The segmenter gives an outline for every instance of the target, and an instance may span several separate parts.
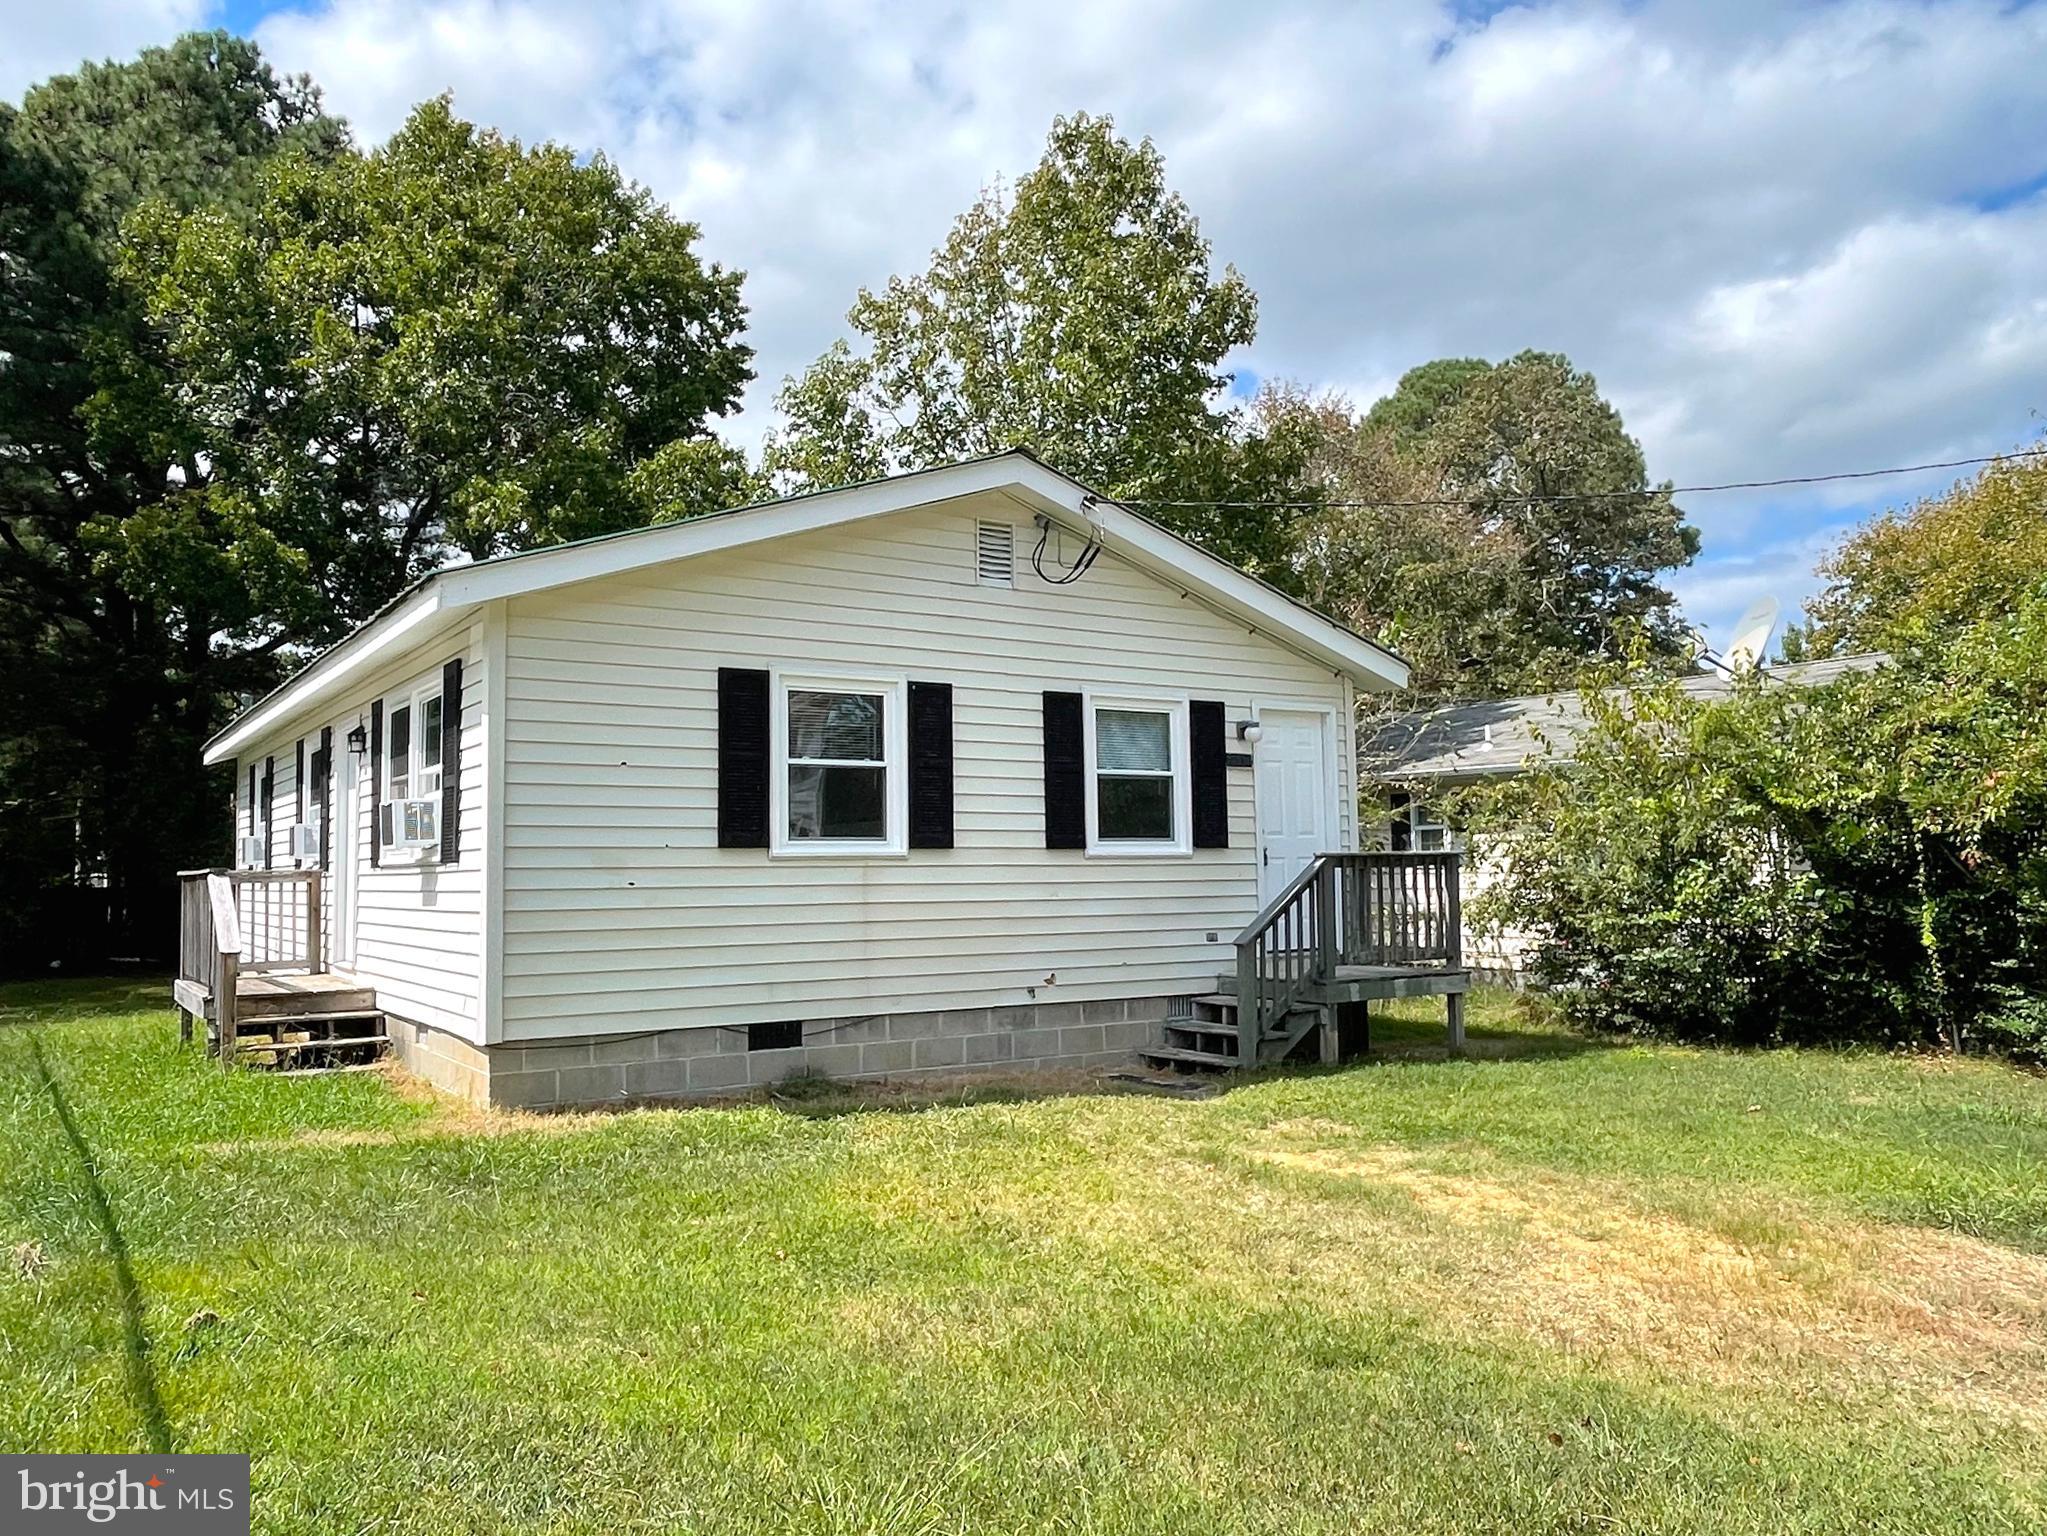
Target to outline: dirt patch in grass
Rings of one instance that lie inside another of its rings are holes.
[[[1398,1146],[1289,1145],[1325,1134],[1311,1122],[1272,1126],[1273,1142],[1244,1149],[1258,1163],[1400,1192],[1428,1235],[1429,1274],[1442,1307],[1480,1329],[1503,1326],[1596,1360],[1634,1359],[1738,1384],[1794,1383],[1800,1390],[1926,1396],[2047,1428],[2047,1258],[1932,1229],[1824,1222],[1788,1207],[1739,1215],[1783,1238],[1740,1242],[1704,1225],[1649,1210],[1591,1182],[1551,1177],[1492,1178],[1432,1171]],[[1326,1218],[1308,1213],[1303,1236],[1326,1224]]]

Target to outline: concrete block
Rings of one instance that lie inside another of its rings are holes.
[[[1038,1005],[1012,1005],[987,1010],[987,1022],[959,1031],[963,1033],[979,1033],[991,1029],[1017,1029],[1034,1027],[1039,1024],[1043,1008]]]
[[[835,1022],[823,1039],[831,1045],[855,1045],[886,1040],[888,1036],[889,1015],[876,1015],[842,1019]]]
[[[686,1061],[687,1085],[691,1093],[732,1089],[746,1086],[749,1081],[749,1058],[742,1054],[714,1054],[691,1057]]]
[[[966,1025],[957,1029],[949,1028],[946,1023],[948,1015],[932,1012],[894,1014],[888,1016],[887,1037],[893,1040],[913,1040],[930,1038],[950,1033],[964,1032]],[[985,1011],[979,1011],[985,1019]],[[959,1016],[970,1017],[972,1013]],[[985,1023],[978,1027],[985,1028]]]
[[[524,1058],[520,1068],[526,1071],[557,1070],[591,1064],[590,1044],[586,1041],[570,1044],[530,1045],[523,1047]]]
[[[1012,1043],[1013,1059],[1020,1061],[1057,1055],[1059,1051],[1059,1030],[1052,1028],[1036,1028],[1014,1031],[1009,1038]]]
[[[1104,1024],[1121,1023],[1129,1017],[1129,1002],[1123,999],[1088,1001],[1082,1005],[1082,1022],[1090,1024],[1099,1023]]]
[[[1103,1025],[1103,1050],[1134,1050],[1147,1036],[1149,1026],[1141,1021],[1127,1021]]]
[[[805,1065],[806,1051],[799,1046],[786,1049],[755,1051],[746,1056],[749,1080],[756,1085],[776,1082]]]
[[[1060,1029],[1059,1055],[1083,1055],[1100,1052],[1105,1049],[1103,1041],[1103,1026],[1095,1025]]]
[[[619,1099],[624,1096],[624,1067],[616,1064],[564,1068],[558,1072],[560,1101],[566,1104],[596,1104]]]
[[[937,1033],[948,1035],[962,1035],[987,1032],[994,1026],[990,1009],[966,1009],[962,1010],[948,1010],[934,1016],[940,1021]]]
[[[658,1058],[685,1059],[714,1053],[718,1047],[717,1037],[722,1031],[699,1027],[665,1031],[655,1038],[655,1053]]]
[[[1035,1010],[1035,1016],[1025,1021],[1023,1027],[1054,1027],[1077,1026],[1085,1022],[1084,1015],[1085,1005],[1078,1002],[1052,1003],[1041,1005]]]
[[[489,1083],[489,1102],[497,1107],[516,1108],[552,1105],[558,1100],[557,1074],[552,1071],[537,1071],[504,1073],[493,1071]]]
[[[963,1049],[963,1063],[971,1065],[980,1065],[1007,1062],[1013,1059],[1013,1033],[1005,1032],[964,1036],[961,1041]]]
[[[860,1070],[862,1046],[858,1044],[833,1044],[807,1047],[804,1052],[804,1067],[810,1071],[836,1077],[854,1074]]]
[[[654,1060],[658,1052],[657,1035],[632,1035],[623,1037],[594,1040],[590,1047],[590,1061],[594,1065],[617,1064],[630,1064]]]
[[[667,1059],[632,1063],[625,1066],[625,1092],[628,1097],[653,1097],[677,1095],[688,1091],[688,1061],[684,1059]]]
[[[860,1047],[860,1071],[864,1074],[884,1074],[908,1071],[913,1067],[916,1042],[909,1040],[898,1040],[869,1043]]]
[[[958,1035],[916,1039],[915,1044],[914,1061],[917,1068],[956,1066],[964,1061],[963,1038]]]

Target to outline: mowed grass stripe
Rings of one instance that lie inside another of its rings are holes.
[[[2025,1177],[2044,1142],[2041,1083],[1985,1062],[1948,1068],[1876,1057],[1606,1049],[1525,1024],[1488,998],[1475,1028],[1494,1060],[1436,1062],[1427,1030],[1381,1024],[1391,1060],[1338,1072],[1268,1077],[1202,1103],[969,1091],[821,1094],[789,1110],[769,1105],[568,1117],[477,1116],[367,1078],[285,1081],[201,1066],[156,1012],[69,1019],[46,991],[39,1035],[118,1194],[166,1409],[186,1447],[256,1452],[259,1529],[913,1531],[2028,1530],[2043,1519],[2040,1302],[2037,1182]],[[138,1444],[90,1224],[41,1187],[63,1164],[19,1091],[25,1059],[0,1029],[0,1186],[7,1244],[41,1243],[47,1263],[0,1285],[0,1440],[76,1450]]]

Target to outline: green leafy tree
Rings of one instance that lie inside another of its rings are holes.
[[[219,854],[219,788],[197,770],[198,746],[244,694],[265,688],[303,654],[437,564],[708,510],[750,484],[742,461],[707,431],[749,378],[738,277],[698,260],[693,226],[677,221],[607,163],[481,134],[432,102],[384,149],[358,155],[305,81],[278,81],[251,45],[214,35],[40,86],[0,121],[0,468],[0,861],[15,908],[0,914],[0,962],[27,963],[30,917],[83,870],[101,870],[118,893]]]
[[[1902,651],[1937,642],[1990,615],[2009,613],[2047,570],[2047,437],[2034,456],[2003,459],[1953,489],[1906,510],[1881,515],[1851,535],[1818,564],[1826,585],[1805,606],[1805,621],[1787,632],[1788,655],[1823,656],[1872,651]]]
[[[2047,700],[2047,550],[2006,466],[1872,526],[1829,590],[1848,636],[1894,644],[1890,662],[1814,691],[1755,683],[1725,701],[1700,701],[1657,681],[1588,695],[1589,731],[1571,744],[1570,763],[1470,797],[1464,809],[1501,877],[1475,906],[1477,915],[1533,934],[1537,975],[1578,1019],[1597,1026],[1747,1042],[1862,1038],[2047,1052]]]
[[[1649,656],[1668,668],[1683,664],[1691,640],[1661,575],[1692,560],[1699,541],[1664,487],[1651,486],[1641,450],[1592,378],[1557,354],[1525,352],[1494,366],[1475,359],[1443,359],[1412,370],[1360,418],[1342,401],[1309,408],[1313,477],[1330,505],[1308,514],[1297,534],[1308,590],[1331,592],[1343,613],[1408,654],[1419,690],[1437,694],[1501,693],[1555,685],[1592,660],[1618,660],[1631,637],[1642,636]]]
[[[68,934],[87,930],[61,902],[84,875],[104,882],[126,945],[153,944],[145,895],[163,872],[211,850],[219,812],[213,786],[198,772],[166,768],[194,763],[219,690],[245,681],[198,633],[173,633],[153,604],[136,598],[102,565],[99,538],[172,491],[181,467],[163,451],[184,410],[138,300],[117,275],[123,219],[148,199],[176,208],[246,206],[266,165],[285,153],[326,159],[344,151],[347,134],[306,80],[278,78],[249,42],[203,33],[122,63],[91,64],[28,91],[18,108],[0,103],[0,663],[0,969],[61,958]]]
[[[729,454],[707,439],[708,420],[733,409],[748,373],[739,277],[698,261],[695,227],[676,220],[600,157],[583,164],[558,145],[529,149],[461,121],[442,100],[421,106],[391,142],[369,155],[279,164],[248,217],[147,206],[131,223],[127,274],[142,292],[192,406],[193,435],[176,446],[189,471],[180,492],[108,543],[106,557],[131,589],[162,597],[165,575],[214,564],[214,580],[244,588],[249,641],[325,639],[455,553],[478,558],[707,508],[672,504],[686,479],[661,475],[658,507],[635,471],[675,443],[697,442],[700,460]]]
[[[781,484],[794,488],[840,484],[1025,444],[1051,464],[1113,495],[1142,502],[1294,499],[1303,495],[1299,445],[1260,436],[1245,416],[1218,409],[1231,379],[1222,360],[1255,335],[1256,299],[1234,267],[1217,274],[1193,213],[1166,185],[1163,160],[1149,140],[1131,144],[1104,118],[1080,114],[1055,120],[1043,160],[1007,194],[991,189],[958,219],[926,271],[860,294],[847,318],[865,348],[838,342],[778,397],[789,424],[771,440],[766,462]],[[1290,517],[1281,509],[1158,507],[1155,515],[1219,551],[1291,586],[1296,576],[1285,558]]]

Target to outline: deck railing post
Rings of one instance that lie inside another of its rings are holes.
[[[1334,977],[1336,968],[1337,942],[1336,872],[1333,862],[1326,857],[1318,860],[1315,884],[1314,940],[1316,947],[1316,971],[1318,979],[1325,983]]]
[[[1449,968],[1456,971],[1463,968],[1461,909],[1461,852],[1452,849],[1445,859],[1447,943]],[[1446,993],[1446,1023],[1449,1049],[1452,1054],[1462,1054],[1465,1049],[1465,994],[1461,991]]]
[[[317,974],[324,970],[323,940],[321,914],[322,902],[322,885],[320,872],[315,869],[308,872],[304,890],[305,914],[305,940],[303,950],[309,972]]]

